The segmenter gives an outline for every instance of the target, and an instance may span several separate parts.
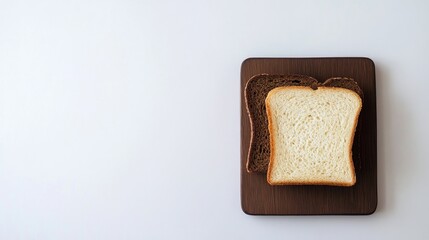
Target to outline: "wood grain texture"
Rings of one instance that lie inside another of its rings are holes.
[[[377,208],[377,163],[376,130],[376,100],[375,67],[373,61],[367,58],[249,58],[242,63],[241,74],[241,184],[241,198],[242,210],[246,213],[252,215],[311,215],[334,214],[372,214]],[[244,90],[247,80],[254,75],[263,73],[276,74],[299,74],[311,76],[322,82],[331,77],[351,77],[359,84],[364,94],[364,100],[359,122],[360,126],[360,146],[353,148],[353,155],[359,156],[359,165],[356,174],[357,181],[353,187],[313,186],[271,186],[267,183],[266,174],[250,173],[246,172],[246,163],[250,140],[250,123],[244,100]]]

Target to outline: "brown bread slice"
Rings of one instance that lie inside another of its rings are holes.
[[[251,77],[245,86],[245,100],[250,120],[251,130],[251,138],[247,161],[247,172],[258,172],[263,173],[267,172],[270,156],[270,144],[268,126],[268,121],[266,113],[265,99],[269,91],[280,86],[310,86],[313,88],[317,88],[318,86],[337,87],[347,88],[356,92],[363,100],[363,93],[356,82],[353,79],[340,77],[329,78],[322,84],[318,82],[315,78],[308,76],[294,74],[290,75],[281,75],[262,74]],[[359,138],[360,124],[359,123],[356,132],[353,149],[358,148],[360,143]],[[359,156],[353,156],[355,160],[356,170],[360,169],[360,163]]]

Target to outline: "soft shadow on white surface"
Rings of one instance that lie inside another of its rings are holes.
[[[394,203],[393,194],[393,189],[387,190],[388,186],[387,178],[388,174],[386,168],[386,164],[389,160],[385,158],[388,156],[389,147],[386,144],[386,135],[388,131],[388,126],[392,119],[392,97],[391,87],[389,90],[389,81],[388,70],[384,67],[382,63],[378,63],[375,65],[376,69],[376,86],[377,108],[377,158],[378,204],[377,209],[375,214],[382,214],[383,211],[387,211],[386,202]],[[393,205],[389,206],[393,208]],[[389,192],[389,197],[387,196]]]
[[[392,85],[394,80],[388,65],[381,61],[376,63],[377,113],[377,132],[378,188],[378,207],[376,213],[382,215],[394,211],[398,206],[397,202],[400,195],[404,193],[400,187],[412,184],[411,180],[416,169],[418,167],[416,163],[417,159],[413,158],[411,153],[415,147],[412,136],[417,134],[412,126],[417,124],[414,120],[409,108],[404,100],[401,94],[396,94]],[[401,84],[408,84],[405,78]]]

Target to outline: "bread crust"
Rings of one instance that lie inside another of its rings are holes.
[[[267,96],[265,100],[268,122],[268,128],[270,139],[270,160],[268,165],[267,176],[267,180],[270,185],[323,185],[338,186],[349,187],[353,186],[356,182],[356,175],[352,155],[352,148],[357,125],[359,117],[362,107],[362,99],[359,94],[355,91],[349,89],[338,87],[320,86],[317,88],[323,88],[330,89],[334,91],[345,91],[356,96],[359,100],[359,107],[354,121],[351,135],[351,139],[350,143],[348,147],[349,157],[349,165],[352,172],[352,182],[342,182],[320,181],[273,181],[271,175],[273,167],[275,160],[274,156],[276,151],[274,143],[274,131],[273,126],[271,106],[269,103],[270,96],[274,94],[279,91],[286,89],[299,89],[306,90],[311,89],[317,91],[309,87],[303,86],[285,86],[281,87],[278,87],[270,91]]]

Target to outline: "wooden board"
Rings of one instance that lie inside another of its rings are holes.
[[[311,215],[334,214],[372,214],[377,208],[377,169],[376,124],[376,100],[375,67],[373,61],[367,58],[249,58],[242,63],[241,74],[241,179],[241,198],[242,210],[246,213],[252,215]],[[322,82],[331,77],[350,77],[355,79],[364,93],[364,100],[360,118],[360,147],[354,147],[353,156],[359,155],[359,166],[356,172],[357,183],[352,187],[314,186],[270,186],[266,180],[266,174],[248,173],[246,169],[246,163],[250,140],[250,123],[244,100],[244,91],[245,85],[250,77],[260,73],[279,74],[300,74],[314,77]]]

